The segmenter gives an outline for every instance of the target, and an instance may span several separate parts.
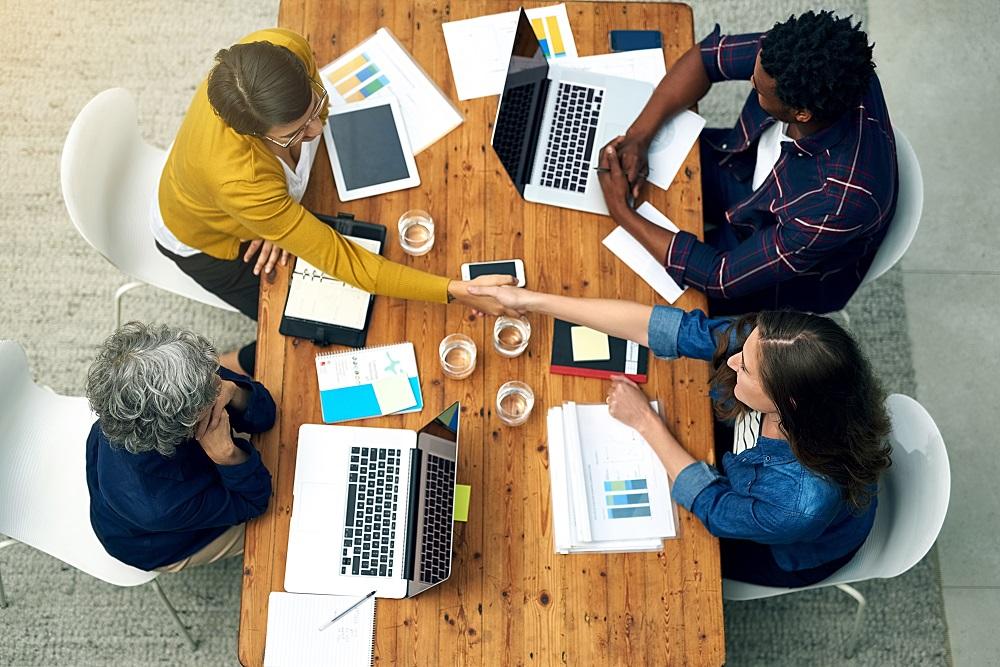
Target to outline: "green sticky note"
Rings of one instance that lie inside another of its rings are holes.
[[[456,521],[465,522],[468,520],[468,516],[471,488],[469,485],[455,484],[455,490],[453,519]]]

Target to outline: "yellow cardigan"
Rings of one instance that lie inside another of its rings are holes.
[[[217,116],[207,97],[207,81],[203,81],[197,90],[168,157],[159,185],[158,200],[165,225],[180,241],[217,259],[235,260],[242,240],[264,239],[324,270],[330,275],[372,293],[425,301],[446,302],[448,279],[395,263],[351,243],[318,219],[289,196],[284,172],[279,160],[257,137],[238,134]],[[317,80],[317,67],[307,40],[290,30],[268,29],[245,36],[240,43],[266,41],[288,48],[303,61],[311,78]]]

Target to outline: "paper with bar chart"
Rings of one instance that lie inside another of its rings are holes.
[[[443,23],[442,27],[459,99],[464,100],[502,93],[520,12],[514,11]],[[546,56],[550,60],[576,58],[577,50],[565,5],[556,5],[527,9],[526,14]]]
[[[607,404],[585,405],[566,403],[563,407],[564,442],[567,456],[567,474],[577,539],[587,542],[650,538],[667,538],[677,536],[666,470],[651,448],[636,431],[610,416]]]
[[[320,70],[322,81],[329,93],[331,105],[341,105],[389,96],[395,97],[400,107],[413,153],[417,154],[459,125],[463,119],[459,111],[399,42],[386,28],[380,28],[375,34]]]

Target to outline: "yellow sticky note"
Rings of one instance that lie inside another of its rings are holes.
[[[455,489],[453,517],[454,521],[466,522],[468,517],[471,489],[469,485],[456,484]]]
[[[416,406],[416,399],[412,390],[408,377],[401,375],[390,375],[377,380],[373,384],[374,391],[382,414],[390,414]]]
[[[604,361],[610,359],[609,338],[607,334],[582,326],[572,326],[571,333],[573,356],[573,360],[578,362],[587,361]]]

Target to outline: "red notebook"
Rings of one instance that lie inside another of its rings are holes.
[[[624,375],[638,383],[645,383],[647,380],[649,349],[634,342],[615,337],[609,335],[609,345],[610,359],[601,361],[574,361],[571,330],[574,324],[554,318],[553,344],[550,371],[556,374],[608,379],[613,375]]]

